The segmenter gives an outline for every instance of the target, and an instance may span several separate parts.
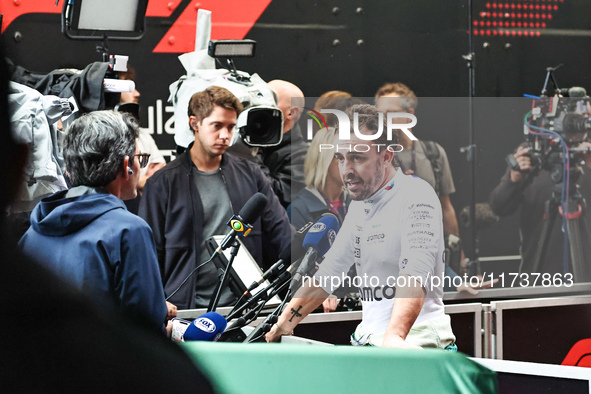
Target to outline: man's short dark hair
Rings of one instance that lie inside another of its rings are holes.
[[[368,104],[357,104],[350,107],[346,110],[346,115],[348,116],[350,124],[350,130],[352,134],[354,133],[353,129],[354,125],[354,114],[358,113],[358,129],[361,130],[363,126],[369,131],[374,133],[378,130],[380,118],[380,113],[382,116],[382,133],[380,137],[372,141],[368,141],[368,144],[381,144],[386,146],[398,143],[398,130],[393,130],[391,141],[387,137],[387,116],[379,112],[375,106]],[[384,147],[380,147],[380,152],[384,151]],[[338,134],[338,124],[336,131]]]
[[[195,116],[199,122],[211,115],[215,106],[219,106],[225,109],[235,111],[237,116],[238,116],[243,109],[243,107],[239,100],[228,90],[224,88],[216,86],[211,86],[203,91],[196,93],[191,97],[188,108],[188,116]]]
[[[379,98],[390,94],[394,94],[402,98],[399,102],[402,108],[407,112],[411,109],[416,110],[418,104],[418,100],[414,92],[406,85],[402,83],[399,82],[395,83],[387,83],[382,86],[378,90],[375,95],[376,105]]]
[[[119,172],[124,170],[123,165],[124,158],[128,156],[131,163],[134,158],[136,143],[139,133],[139,126],[130,114],[107,110],[90,112],[77,119],[68,127],[63,139],[63,155],[67,173],[73,186],[103,187],[115,180]]]

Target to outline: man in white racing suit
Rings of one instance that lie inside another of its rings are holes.
[[[428,183],[415,176],[406,175],[391,165],[397,141],[387,140],[386,124],[381,128],[384,132],[378,136],[380,118],[375,107],[368,105],[355,105],[347,111],[351,126],[350,137],[339,139],[338,130],[333,147],[343,181],[353,201],[342,227],[313,280],[305,280],[302,287],[286,307],[278,321],[266,336],[268,342],[279,342],[281,335],[289,335],[297,324],[345,280],[348,269],[354,262],[358,275],[353,280],[353,285],[358,287],[362,298],[363,318],[352,338],[352,344],[404,348],[452,348],[456,339],[451,329],[449,316],[445,315],[442,301],[443,291],[443,228],[441,206],[434,190]],[[357,116],[357,132],[353,130],[355,112]],[[376,135],[376,140],[368,140],[369,135]],[[361,139],[356,133],[364,134]]]

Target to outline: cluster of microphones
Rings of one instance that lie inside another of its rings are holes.
[[[294,236],[291,244],[280,253],[278,261],[249,286],[244,294],[245,303],[234,308],[227,318],[212,310],[191,321],[176,318],[172,320],[173,326],[171,338],[175,341],[213,341],[224,340],[224,331],[235,331],[245,325],[253,316],[247,320],[243,312],[261,309],[251,307],[258,302],[266,302],[269,298],[268,293],[270,289],[278,289],[286,286],[290,278],[288,290],[288,297],[296,291],[305,276],[312,276],[315,272],[324,255],[332,246],[340,227],[339,219],[331,213],[325,213],[315,222],[310,222],[298,230]],[[231,229],[214,253],[214,255],[231,246],[237,236],[247,236],[253,224],[265,208],[267,201],[266,195],[258,193],[250,198],[238,214],[233,216],[228,223]],[[268,280],[271,285],[255,294],[250,293]],[[236,318],[227,330],[228,321]],[[268,331],[268,321],[262,331]],[[282,305],[289,300],[285,299]]]

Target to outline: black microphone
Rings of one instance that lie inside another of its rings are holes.
[[[306,249],[301,245],[304,243],[304,239],[307,233],[316,222],[310,221],[297,230],[290,245],[283,249],[279,255],[278,261],[263,274],[262,277],[252,283],[245,292],[247,293],[255,289],[262,284],[266,280],[275,278],[279,274],[286,270],[287,264],[290,264],[292,260],[292,253],[294,254],[296,259],[300,259],[306,253]],[[292,265],[288,268],[291,274],[297,267]]]
[[[218,341],[221,342],[242,342],[246,339],[247,335],[242,331],[242,327],[246,326],[247,320],[243,317],[239,317],[230,325],[226,329]]]
[[[227,328],[225,332],[228,332],[235,329],[243,327],[247,322],[247,320],[243,317],[239,317],[230,325]]]
[[[256,340],[262,340],[264,334],[269,332],[271,329],[273,324],[277,323],[278,317],[272,314],[266,317],[264,321],[259,324],[246,338],[242,343],[250,343]]]
[[[268,201],[267,197],[260,192],[255,194],[248,200],[240,211],[238,215],[234,215],[226,224],[232,229],[221,242],[215,253],[218,254],[229,247],[234,241],[237,235],[244,237],[248,236],[252,229],[252,224],[260,216]]]
[[[216,250],[215,250],[207,261],[199,265],[194,269],[189,274],[183,281],[166,299],[168,301],[173,295],[177,293],[180,289],[197,270],[197,269],[213,260],[213,258],[222,253],[222,251],[232,245],[237,235],[244,237],[248,236],[253,228],[251,224],[260,216],[268,201],[266,196],[261,193],[255,193],[244,205],[238,215],[234,215],[226,224],[232,229],[224,238]],[[212,297],[212,304],[215,301]]]
[[[277,275],[286,270],[287,265],[291,263],[291,246],[289,245],[279,254],[279,260],[271,267],[257,280],[252,283],[248,288],[246,292],[249,292],[255,289],[268,279],[275,278]]]
[[[266,297],[269,295],[268,291],[272,289],[276,289],[279,287],[284,285],[291,277],[292,273],[296,270],[300,260],[292,264],[287,270],[283,272],[276,278],[266,288],[259,291],[250,298],[242,305],[236,309],[235,309],[228,315],[227,319],[231,320],[238,315],[243,311],[252,307],[256,303],[264,297]],[[253,309],[258,314],[261,310]],[[244,317],[248,316],[248,312]]]

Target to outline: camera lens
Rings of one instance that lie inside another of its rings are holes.
[[[591,124],[589,123],[589,119],[579,114],[566,114],[564,121],[564,132],[572,134],[581,133],[585,133],[591,130]]]
[[[247,123],[242,129],[243,137],[244,141],[249,145],[264,145],[275,145],[280,142],[282,133],[281,126],[281,117],[276,115],[274,109],[264,108],[252,108],[248,114]]]

